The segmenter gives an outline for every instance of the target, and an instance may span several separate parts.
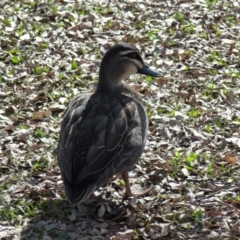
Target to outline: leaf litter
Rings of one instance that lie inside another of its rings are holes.
[[[115,239],[240,239],[239,221],[240,195],[240,104],[240,64],[239,60],[240,46],[239,36],[240,10],[238,1],[228,0],[172,1],[73,1],[69,0],[57,1],[30,1],[1,1],[0,28],[0,169],[0,239]],[[100,61],[105,51],[113,44],[125,41],[136,46],[142,53],[147,64],[163,72],[166,76],[155,80],[141,76],[133,76],[128,82],[142,95],[149,119],[149,138],[145,151],[138,164],[130,174],[131,186],[153,186],[148,195],[121,201],[124,190],[123,182],[116,176],[105,186],[96,191],[83,205],[75,207],[69,205],[64,195],[62,182],[56,159],[56,149],[62,117],[68,101],[78,94],[95,91]]]

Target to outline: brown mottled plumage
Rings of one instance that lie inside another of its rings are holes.
[[[113,176],[114,174],[121,173],[125,182],[126,188],[125,198],[132,195],[128,179],[128,173],[136,164],[142,153],[146,142],[148,125],[147,115],[142,105],[140,96],[135,90],[125,83],[121,81],[135,73],[139,73],[152,76],[162,76],[161,74],[147,67],[136,49],[128,44],[118,44],[111,48],[104,56],[100,67],[98,87],[95,93],[82,95],[76,98],[69,104],[62,122],[60,138],[58,146],[58,160],[67,198],[71,203],[76,204],[81,202]]]

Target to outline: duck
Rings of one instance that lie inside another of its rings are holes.
[[[62,179],[64,184],[66,197],[71,204],[80,204],[93,193],[103,185],[107,183],[114,175],[121,174],[125,184],[125,192],[122,199],[126,199],[134,195],[131,190],[128,172],[132,170],[138,161],[142,154],[147,140],[148,124],[148,120],[146,112],[142,104],[142,96],[124,81],[131,75],[136,73],[154,77],[163,77],[161,73],[148,67],[144,62],[138,50],[133,46],[127,43],[121,43],[113,46],[106,52],[100,64],[98,84],[95,92],[78,96],[70,102],[65,112],[61,125],[60,136],[57,149],[57,157]]]

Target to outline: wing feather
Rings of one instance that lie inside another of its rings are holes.
[[[137,111],[137,105],[131,98],[127,98],[124,102],[119,101],[116,97],[110,96],[99,97],[94,94],[78,98],[72,101],[68,108],[63,120],[61,130],[61,135],[58,147],[58,160],[65,186],[66,195],[71,203],[80,202],[88,196],[107,180],[112,177],[115,173],[125,169],[123,165],[132,157],[133,158],[132,152],[135,148],[135,144],[142,144],[142,139],[133,141],[133,145],[129,144],[134,136],[134,127],[137,132],[141,131],[141,127],[138,122],[134,121],[134,117]],[[129,165],[133,165],[130,161]]]

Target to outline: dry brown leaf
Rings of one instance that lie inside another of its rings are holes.
[[[15,128],[14,126],[10,125],[9,125],[5,127],[5,130],[8,131],[13,132]]]
[[[31,148],[30,146],[31,150],[35,151],[33,150],[38,150],[43,146],[40,144],[33,144],[32,146],[31,144]]]
[[[236,156],[237,155],[231,154],[227,154],[225,157],[225,158],[227,161],[228,162],[234,165],[239,164],[239,162]]]
[[[52,112],[50,110],[46,110],[46,111],[39,112],[35,112],[32,117],[33,120],[41,121],[45,118],[49,118],[51,116]]]

